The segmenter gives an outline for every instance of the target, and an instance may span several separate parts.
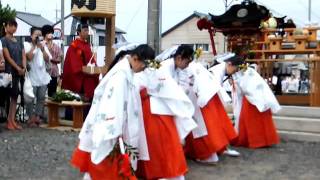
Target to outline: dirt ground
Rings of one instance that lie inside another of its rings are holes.
[[[282,140],[281,144],[271,148],[253,150],[238,148],[241,153],[241,157],[235,158],[222,156],[218,165],[214,166],[206,166],[200,165],[192,161],[188,161],[189,168],[189,172],[186,176],[186,180],[248,180],[252,179],[289,180],[295,179],[308,180],[316,180],[320,179],[320,143],[315,143],[301,142],[290,140]],[[21,131],[10,132],[1,127],[2,131],[0,134],[0,180],[14,179],[15,180],[74,180],[81,179],[82,175],[76,170],[70,166],[69,161],[72,152],[77,142],[77,132],[64,132],[39,128],[26,128]]]

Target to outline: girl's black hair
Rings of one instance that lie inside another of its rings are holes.
[[[120,51],[115,57],[111,64],[110,63],[109,70],[115,66],[119,61],[121,59],[126,55],[130,54],[131,56],[136,55],[140,61],[146,62],[144,61],[149,60],[153,60],[155,57],[155,52],[151,47],[146,44],[141,44],[143,45],[140,45],[133,50]]]
[[[49,33],[53,34],[54,32],[54,28],[50,25],[44,25],[41,29],[42,35],[44,38],[47,34],[51,34]]]
[[[38,30],[41,31],[41,29],[37,27],[31,27],[30,30],[30,35],[33,35],[34,32]]]
[[[15,19],[11,19],[7,20],[4,24],[4,26],[7,26],[8,25],[17,27],[18,25]]]
[[[8,26],[13,26],[17,27],[18,25],[15,19],[8,19],[6,22],[5,21],[3,25],[0,25],[1,28],[2,26],[1,30],[2,32],[2,36],[5,36],[6,34],[5,30],[5,26],[10,25]]]
[[[131,56],[136,55],[140,61],[153,60],[155,57],[155,52],[151,47],[146,44],[141,44],[143,45],[140,45],[133,50],[132,50],[130,54]]]
[[[180,45],[174,55],[174,58],[176,58],[179,54],[183,59],[188,58],[188,59],[193,57],[194,50],[193,49],[190,45]]]
[[[224,61],[226,62],[230,62],[232,64],[230,65],[237,66],[243,64],[245,62],[243,57],[241,56],[235,55],[237,56],[234,56]]]
[[[118,61],[124,57],[126,55],[131,53],[131,51],[129,50],[127,51],[120,51],[114,58],[112,62],[109,67],[109,69],[111,69],[116,65]]]

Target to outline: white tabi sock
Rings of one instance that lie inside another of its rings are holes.
[[[182,176],[178,176],[173,178],[162,178],[158,180],[185,180],[185,179],[184,175],[180,175]]]
[[[219,158],[216,153],[213,153],[210,157],[204,160],[197,160],[197,161],[205,163],[215,163],[219,161]]]
[[[85,173],[83,179],[84,180],[92,180],[89,173]]]

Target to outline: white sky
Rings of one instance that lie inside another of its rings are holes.
[[[148,0],[116,0],[117,4],[116,15],[116,26],[127,32],[126,38],[127,36],[128,41],[141,43],[146,42],[147,30],[147,5]],[[224,13],[224,4],[225,0],[163,0],[162,25],[162,33],[193,13],[195,11],[206,13],[211,13],[217,15]],[[288,17],[293,18],[296,24],[302,25],[308,21],[308,0],[256,0],[258,4],[262,4],[271,10],[275,11],[274,15],[277,16],[287,15]],[[44,17],[53,22],[56,22],[56,9],[59,9],[58,18],[60,18],[60,4],[61,0],[1,0],[3,4],[9,4],[10,6],[18,11],[25,11],[32,13],[40,14]],[[320,23],[320,0],[312,0],[312,21]],[[65,15],[69,15],[71,8],[71,0],[64,0],[65,4]],[[239,3],[243,0],[234,0],[233,3]],[[227,1],[231,3],[231,0]]]

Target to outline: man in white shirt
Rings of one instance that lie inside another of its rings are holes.
[[[46,92],[48,83],[50,82],[51,78],[49,74],[46,69],[46,63],[48,63],[52,57],[48,49],[44,44],[41,39],[42,35],[40,29],[34,28],[34,26],[31,30],[31,42],[25,42],[24,44],[27,58],[30,69],[28,73],[31,83],[33,87],[33,91],[36,99],[36,104],[34,108],[33,101],[27,103],[27,113],[29,117],[29,121],[28,122],[30,126],[39,125],[40,121],[40,116],[42,115]]]

